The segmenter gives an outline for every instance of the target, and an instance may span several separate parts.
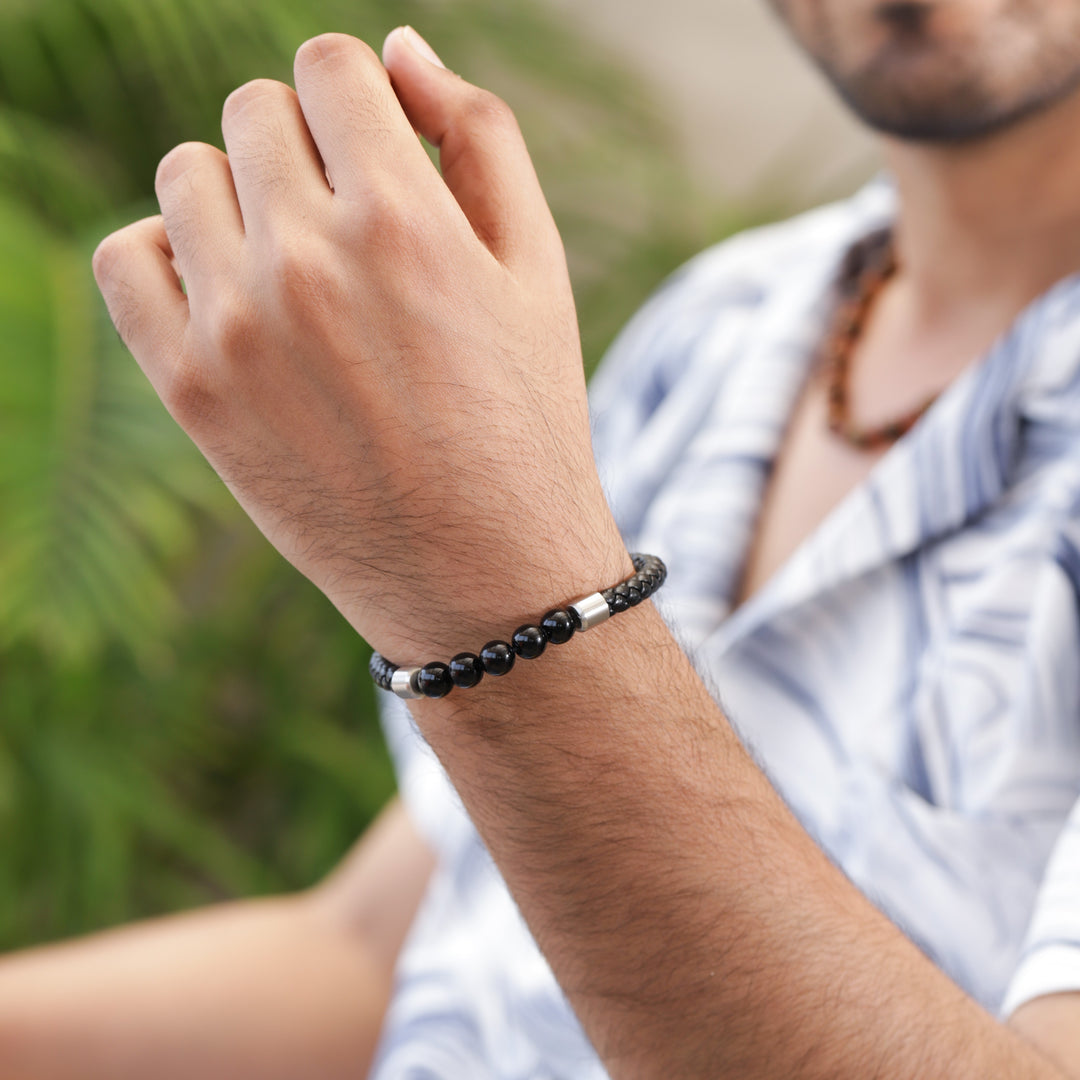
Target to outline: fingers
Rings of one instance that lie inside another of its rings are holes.
[[[137,222],[109,236],[98,247],[93,258],[93,270],[111,317],[122,339],[155,386],[160,387],[170,366],[177,361],[188,321],[188,303],[172,264],[172,252],[161,217],[152,217]]]
[[[305,120],[324,163],[335,194],[360,201],[366,196],[404,190],[423,199],[427,183],[438,179],[393,93],[386,71],[373,51],[358,39],[342,34],[326,34],[306,42],[297,52],[294,68],[296,88]],[[433,183],[426,191],[437,190]]]
[[[163,158],[157,170],[155,184],[166,235],[192,300],[197,301],[201,294],[212,295],[215,280],[234,271],[244,234],[243,223],[227,157],[218,149],[202,143],[185,143],[176,147]]]
[[[262,79],[246,84],[228,98],[222,116],[228,156],[201,144],[183,144],[166,157],[159,171],[158,188],[166,228],[193,300],[201,290],[200,277],[230,272],[240,238],[268,234],[275,225],[310,225],[310,211],[332,206],[336,195],[376,212],[388,203],[426,210],[451,194],[476,235],[496,258],[515,271],[546,273],[562,260],[562,247],[516,122],[505,103],[445,70],[415,32],[404,27],[392,33],[384,46],[386,69],[367,45],[347,35],[327,34],[309,41],[298,50],[295,66],[296,92],[280,83]],[[415,138],[414,127],[440,149],[443,184]]]
[[[383,57],[401,106],[414,127],[439,150],[443,178],[480,239],[499,260],[514,269],[526,268],[545,256],[562,259],[560,242],[521,134],[511,111],[497,96],[473,86],[443,68],[428,45],[408,26],[391,32],[384,46]]]
[[[234,184],[247,235],[266,235],[273,223],[300,216],[314,204],[329,204],[331,193],[324,166],[306,123],[295,91],[282,83],[263,79],[247,83],[230,95],[223,108],[222,129]]]

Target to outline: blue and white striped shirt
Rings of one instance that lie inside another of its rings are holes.
[[[764,587],[732,614],[733,598],[769,472],[825,324],[840,262],[852,243],[891,219],[896,209],[892,188],[878,181],[851,200],[738,238],[701,254],[664,286],[622,333],[592,386],[596,454],[613,508],[631,548],[660,553],[671,571],[658,603],[744,740],[807,829],[862,890],[956,981],[991,1010],[1010,1007],[1063,981],[1080,989],[1080,816],[1064,840],[1031,921],[1050,854],[1080,793],[1080,275],[1064,280],[1029,307],[979,364],[967,370],[833,511]],[[406,804],[439,853],[440,863],[405,949],[373,1076],[381,1080],[599,1080],[606,1076],[438,764],[395,704],[385,720]]]

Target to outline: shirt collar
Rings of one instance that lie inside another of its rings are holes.
[[[1080,276],[1065,278],[1029,305],[986,355],[953,382],[921,420],[878,461],[866,479],[844,498],[758,593],[715,627],[709,647],[724,650],[784,612],[888,563],[895,562],[972,521],[1000,498],[1013,479],[1023,444],[1034,426],[1052,425],[1074,443],[1080,436]],[[742,414],[764,393],[775,393],[784,401],[766,443],[774,461],[809,364],[811,347],[801,368],[790,364],[785,384],[761,385],[777,371],[753,354],[740,363],[740,378],[727,381],[724,411],[733,417]],[[753,532],[756,509],[730,539],[740,545],[740,565]],[[821,305],[802,303],[802,324],[821,334]],[[759,507],[768,475],[762,472],[755,502]],[[871,213],[861,235],[880,222],[878,213]],[[827,297],[828,288],[817,282],[818,296]],[[732,598],[727,596],[721,616],[727,616]],[[764,347],[775,348],[778,340],[772,334]]]

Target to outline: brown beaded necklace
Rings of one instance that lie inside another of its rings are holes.
[[[857,449],[867,451],[893,444],[911,429],[936,400],[935,394],[919,406],[890,421],[875,427],[862,427],[850,416],[849,377],[854,349],[861,336],[867,319],[882,289],[897,271],[897,259],[891,230],[885,229],[871,235],[853,247],[845,262],[838,287],[839,298],[820,354],[827,383],[828,421],[830,430]]]

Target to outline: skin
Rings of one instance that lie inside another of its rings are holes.
[[[1017,1010],[1011,1021],[1012,1026],[1036,1046],[1069,1077],[1080,1077],[1080,993],[1061,993],[1036,999]]]
[[[1019,121],[1056,103],[1080,84],[1080,7],[1070,0],[891,0],[770,0],[799,43],[861,119],[878,130],[910,140],[941,142],[971,142],[1012,127]]]
[[[296,87],[250,83],[226,103],[223,126],[229,155],[190,143],[166,157],[157,180],[162,212],[105,240],[94,268],[118,328],[163,399],[272,542],[322,588],[361,634],[392,659],[449,655],[533,616],[534,597],[575,597],[630,570],[593,469],[573,311],[560,246],[513,119],[503,104],[434,64],[422,43],[395,32],[381,63],[361,42],[334,34],[307,43],[297,55]],[[762,776],[650,603],[477,691],[414,704],[414,719],[443,762],[612,1077],[1059,1078],[1080,1059],[1074,997],[1033,1003],[1016,1016],[1016,1032],[994,1021],[947,980],[829,864]],[[975,141],[889,141],[903,207],[897,235],[903,270],[884,298],[858,359],[859,369],[911,393],[961,341],[972,348],[1045,285],[1080,264],[1075,93]],[[321,911],[361,911],[334,921],[340,942],[392,956],[431,865],[414,836],[394,849],[419,854],[412,873],[371,875]],[[955,25],[1006,18],[987,0],[934,14],[921,63],[931,71]],[[853,5],[791,0],[784,11],[805,40]],[[393,934],[362,898],[408,896]],[[881,20],[852,21],[851,55],[869,54]],[[318,940],[300,917],[277,923],[264,940]],[[413,127],[441,148],[441,178],[416,143]],[[913,340],[930,344],[924,367],[901,364]],[[222,1076],[264,1075],[238,1053]],[[447,588],[491,565],[482,590]],[[241,976],[259,946],[250,939],[230,969]],[[379,995],[373,992],[362,1023],[378,1029]],[[789,540],[809,523],[799,517],[773,532]],[[288,1013],[270,993],[259,1000],[269,1018]],[[90,1006],[67,999],[60,1026]],[[909,13],[890,32],[910,36]]]
[[[368,1070],[391,991],[395,959],[427,883],[433,860],[398,803],[392,802],[339,870],[316,890],[290,897],[222,905],[11,956],[0,967],[0,1073],[21,1080],[120,1080],[153,1077],[157,1080],[285,1080],[316,1075],[327,1080],[353,1080]]]
[[[1068,28],[1080,21],[1080,6],[1072,0],[1027,4],[1011,0],[972,0],[907,6],[922,12],[919,49],[911,42],[915,32],[895,28],[875,15],[888,6],[853,0],[776,0],[789,29],[870,124],[878,97],[893,101],[895,126],[904,132],[935,127],[972,132],[968,139],[883,137],[882,150],[900,192],[900,215],[895,232],[901,270],[875,304],[854,358],[851,388],[855,416],[865,425],[879,425],[941,393],[969,364],[978,359],[1029,302],[1080,265],[1080,219],[1074,187],[1080,164],[1080,148],[1073,134],[1080,119],[1080,96],[1070,87],[1080,55],[1080,36]],[[827,388],[821,379],[811,380],[796,410],[767,493],[757,538],[744,569],[741,598],[754,593],[847,492],[864,478],[883,452],[860,452],[827,435]],[[961,73],[966,83],[979,85],[980,108],[966,113],[950,82]],[[907,64],[883,64],[880,58],[902,48]],[[1056,41],[1073,44],[1071,59],[1062,59]]]

